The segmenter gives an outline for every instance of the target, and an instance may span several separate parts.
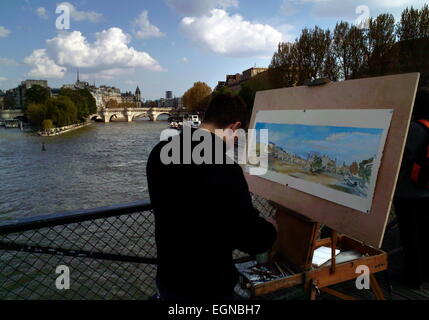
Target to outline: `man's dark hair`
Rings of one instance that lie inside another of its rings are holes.
[[[213,97],[205,114],[204,122],[213,124],[219,128],[224,128],[231,124],[237,122],[241,122],[241,127],[246,128],[249,116],[247,107],[245,103],[241,97],[230,94],[218,94]]]
[[[420,88],[417,93],[413,112],[414,118],[417,120],[425,119],[429,120],[429,88]]]

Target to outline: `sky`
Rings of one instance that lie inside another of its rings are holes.
[[[281,124],[257,123],[256,130],[268,129],[269,135],[269,141],[279,146],[288,152],[299,156],[306,160],[310,153],[316,152],[321,155],[325,155],[336,161],[340,166],[344,163],[349,166],[354,162],[360,163],[361,161],[369,159],[377,155],[381,141],[382,129],[320,126]]]
[[[119,87],[123,91],[134,90],[138,84],[141,89],[143,97],[150,100],[164,97],[165,91],[172,90],[175,96],[180,96],[197,81],[203,81],[213,88],[228,74],[240,73],[253,66],[267,67],[280,41],[293,41],[304,27],[319,26],[332,29],[337,21],[342,20],[357,24],[363,18],[388,12],[399,18],[402,10],[408,6],[421,7],[426,2],[422,0],[196,0],[71,0],[67,2],[47,0],[0,0],[0,89],[14,88],[24,79],[47,79],[53,88],[76,81],[76,71],[80,70],[81,80]],[[63,10],[56,11],[65,7],[70,13],[70,22],[68,30]]]

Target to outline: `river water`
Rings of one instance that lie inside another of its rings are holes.
[[[146,178],[146,163],[151,150],[159,140],[161,131],[169,126],[166,121],[154,122],[141,120],[130,123],[123,122],[95,123],[86,127],[57,137],[41,138],[33,133],[22,132],[18,129],[8,129],[0,128],[0,222],[7,220],[73,210],[92,208],[147,199],[148,193]],[[42,151],[42,142],[46,143],[46,151]]]

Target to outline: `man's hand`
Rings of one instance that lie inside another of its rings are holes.
[[[277,222],[274,218],[270,217],[269,217],[265,219],[267,220],[266,221],[272,224],[275,228],[278,233],[278,226]]]

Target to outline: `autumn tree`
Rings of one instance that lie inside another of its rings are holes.
[[[211,94],[212,94],[212,90],[206,83],[202,82],[196,82],[193,87],[186,91],[183,97],[183,103],[187,109],[193,112],[205,111],[207,109]]]
[[[353,162],[351,166],[350,165],[350,170],[351,174],[356,175],[359,173],[359,166],[357,162]]]

